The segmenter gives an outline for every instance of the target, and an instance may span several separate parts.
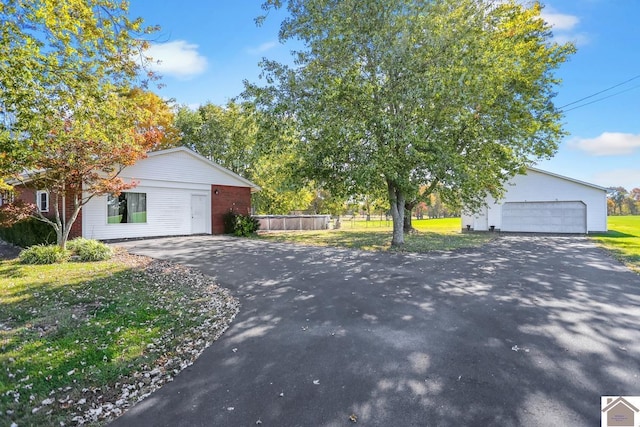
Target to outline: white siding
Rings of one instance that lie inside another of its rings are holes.
[[[222,185],[258,188],[253,184],[225,169],[210,162],[185,148],[181,147],[148,154],[147,158],[138,161],[135,165],[127,167],[119,175],[126,182],[138,183],[130,192],[147,193],[147,222],[143,224],[130,223],[124,224],[107,224],[107,196],[95,197],[82,208],[82,233],[84,237],[105,240],[110,239],[129,238],[192,234],[191,207],[191,195],[202,195],[206,197],[206,233],[211,233],[211,185]]]
[[[125,168],[120,176],[126,178],[137,180],[151,179],[157,181],[164,181],[182,185],[191,183],[224,185],[248,187],[247,183],[241,181],[237,177],[221,168],[217,168],[187,151],[175,151],[169,150],[169,152],[160,154],[153,154],[132,166]]]
[[[509,202],[545,202],[568,201],[580,201],[586,205],[587,232],[598,232],[607,230],[607,213],[606,194],[605,190],[588,184],[536,170],[529,169],[526,175],[517,175],[506,185],[504,198],[497,202],[489,197],[488,202],[487,223],[478,217],[465,212],[462,217],[462,224],[463,230],[468,223],[476,230],[485,230],[492,225],[497,229],[502,229],[502,204]]]
[[[107,224],[107,196],[95,197],[82,208],[83,237],[103,240],[125,238],[147,237],[169,235],[186,235],[191,234],[191,195],[198,194],[207,196],[207,207],[211,204],[210,186],[202,185],[193,185],[189,188],[175,188],[176,183],[159,182],[147,180],[129,191],[147,194],[147,223]],[[211,233],[210,209],[207,209],[207,233]]]

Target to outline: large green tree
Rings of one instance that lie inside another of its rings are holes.
[[[210,103],[203,104],[194,110],[186,106],[181,106],[176,113],[176,127],[180,129],[183,144],[211,160],[240,175],[247,176],[255,156],[254,149],[256,141],[257,124],[250,107],[241,105],[232,101],[225,106],[220,106]]]
[[[554,86],[559,82],[552,72],[575,50],[571,44],[559,45],[553,41],[550,28],[541,17],[541,5],[525,6],[515,1],[455,0],[267,0],[263,9],[286,7],[290,16],[281,24],[280,39],[300,41],[304,47],[295,54],[295,63],[292,67],[265,59],[262,64],[267,85],[247,84],[246,95],[271,114],[290,117],[296,124],[299,136],[295,150],[302,160],[298,172],[335,193],[368,194],[372,188],[384,188],[390,203],[394,226],[392,245],[404,244],[403,226],[406,203],[417,199],[421,188],[437,189],[444,200],[461,201],[471,210],[481,205],[487,192],[499,198],[505,181],[535,159],[552,155],[562,134],[560,112],[553,104]]]
[[[132,185],[116,178],[120,169],[140,158],[162,138],[165,130],[153,125],[147,96],[135,88],[143,85],[150,74],[141,77],[147,44],[141,37],[154,29],[143,27],[142,19],[132,20],[128,18],[128,2],[115,0],[5,0],[0,5],[0,177],[11,177],[49,191],[54,197],[51,203],[56,218],[47,218],[36,212],[37,216],[54,227],[58,235],[58,243],[63,247],[81,206],[96,194],[120,191]],[[66,201],[71,201],[72,209],[65,212]]]
[[[252,105],[230,102],[225,106],[219,106],[208,102],[194,110],[186,106],[180,107],[176,114],[175,125],[180,131],[181,143],[207,158],[256,183],[262,190],[253,196],[252,204],[258,213],[269,214],[285,214],[297,210],[306,210],[313,197],[311,190],[296,179],[292,174],[294,164],[298,161],[293,150],[291,130],[286,121],[266,119],[263,115],[255,111]]]

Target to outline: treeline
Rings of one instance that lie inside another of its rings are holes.
[[[611,187],[608,189],[607,204],[608,215],[636,215],[640,214],[640,188],[637,187],[632,189],[631,191],[627,191],[624,187]]]
[[[205,157],[258,184],[263,190],[253,195],[253,205],[256,214],[288,214],[293,213],[374,216],[388,216],[390,207],[387,195],[379,191],[353,196],[347,191],[340,194],[331,192],[312,180],[304,179],[305,174],[293,149],[295,133],[285,118],[275,123],[272,116],[267,119],[249,103],[229,102],[225,107],[207,103],[194,110],[184,105],[176,109],[174,124],[180,135],[174,139],[179,144],[189,147]],[[415,219],[460,216],[460,207],[444,202],[436,190],[414,202],[412,206],[407,206]],[[640,215],[640,187],[629,191],[622,187],[610,187],[608,193],[608,215]],[[349,183],[345,182],[346,189]]]
[[[176,110],[174,123],[180,134],[180,144],[192,149],[207,158],[259,185],[263,189],[254,195],[252,203],[256,214],[286,214],[293,213],[347,215],[388,215],[390,207],[387,195],[373,190],[368,194],[354,196],[347,191],[340,193],[332,193],[314,181],[305,179],[292,144],[286,142],[296,137],[286,118],[275,123],[272,116],[267,120],[249,103],[229,102],[225,107],[207,103],[194,110],[186,106],[181,106]],[[410,207],[415,218],[435,218],[459,215],[459,209],[442,201],[438,193],[431,193]]]

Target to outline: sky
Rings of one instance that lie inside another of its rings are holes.
[[[556,89],[555,105],[564,109],[563,126],[568,135],[562,140],[553,159],[540,161],[535,167],[604,187],[621,186],[629,190],[640,186],[640,24],[640,0],[546,0],[542,16],[553,26],[553,36],[557,42],[571,41],[577,45],[577,52],[555,72],[563,81]],[[160,26],[161,30],[153,36],[150,55],[159,60],[155,70],[164,77],[161,81],[164,87],[155,91],[162,97],[194,108],[208,102],[223,105],[243,91],[243,80],[259,82],[259,61],[264,57],[282,62],[291,62],[290,46],[278,42],[279,25],[285,16],[285,11],[271,11],[261,27],[256,26],[254,19],[263,13],[260,7],[262,0],[191,0],[154,2],[152,6],[147,2],[132,0],[130,10],[131,17],[142,17],[147,24]]]

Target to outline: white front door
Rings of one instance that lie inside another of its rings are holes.
[[[191,195],[191,234],[199,234],[206,233],[206,229],[207,195]]]

